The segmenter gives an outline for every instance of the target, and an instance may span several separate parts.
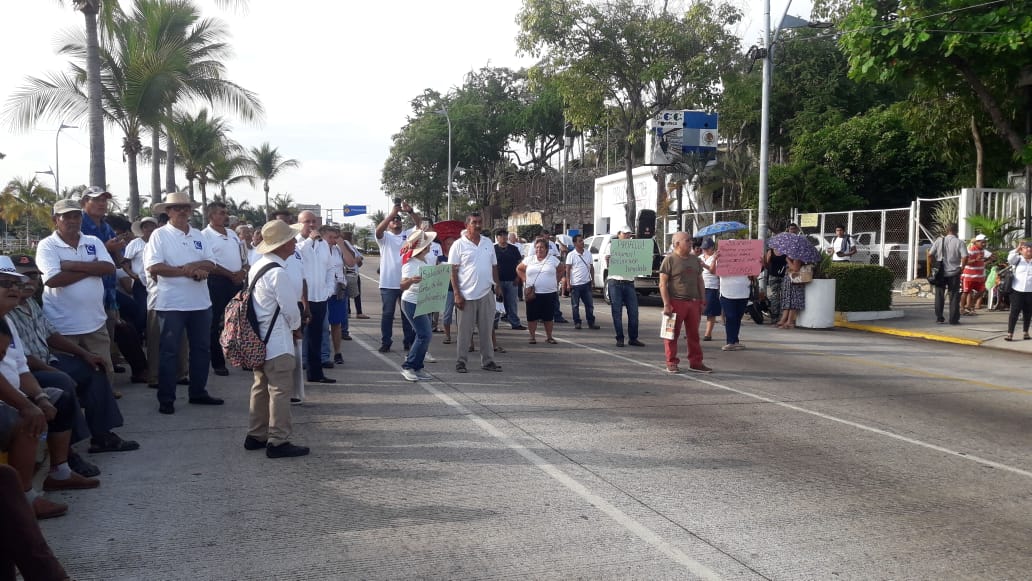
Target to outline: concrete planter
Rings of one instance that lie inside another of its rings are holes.
[[[805,285],[805,308],[799,312],[796,322],[797,327],[817,329],[833,328],[835,324],[835,317],[836,279],[814,279],[813,281]]]

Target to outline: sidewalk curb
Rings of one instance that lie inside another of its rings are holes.
[[[861,324],[842,321],[836,321],[835,326],[845,328],[856,330],[891,335],[910,338],[917,338],[940,342],[971,346],[981,346],[983,341],[972,339],[967,339],[932,333],[917,331],[910,331],[889,327]]]

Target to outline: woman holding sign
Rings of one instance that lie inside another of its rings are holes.
[[[411,381],[432,380],[433,376],[424,370],[424,361],[432,335],[430,314],[415,314],[418,301],[419,285],[421,281],[420,270],[423,266],[427,266],[426,259],[431,245],[437,234],[416,229],[408,237],[406,244],[411,250],[411,258],[403,265],[400,287],[403,292],[401,297],[404,316],[410,321],[415,332],[415,339],[402,366],[402,374],[405,379]]]
[[[537,239],[534,244],[534,253],[526,258],[517,268],[517,273],[524,285],[524,294],[530,339],[529,344],[536,344],[537,321],[543,321],[546,334],[546,343],[557,344],[552,335],[554,324],[554,303],[557,299],[558,285],[562,268],[558,258],[549,255],[548,239]]]
[[[751,252],[747,247],[745,252],[734,252],[735,260],[731,262],[724,258],[725,265],[721,265],[721,250],[716,251],[715,272],[719,278],[720,305],[725,317],[725,326],[726,344],[722,347],[722,351],[736,351],[745,349],[739,338],[741,323],[750,297],[751,287],[750,275],[742,274],[741,255],[751,256]],[[746,246],[750,241],[727,240],[720,243],[721,247]],[[756,254],[756,266],[758,271],[762,257],[762,247],[758,247],[760,252]]]

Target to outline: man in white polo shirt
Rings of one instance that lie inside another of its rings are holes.
[[[43,313],[54,325],[57,331],[86,350],[103,358],[110,383],[114,381],[109,336],[106,323],[104,277],[115,273],[114,263],[103,242],[97,237],[80,233],[83,213],[75,200],[62,199],[53,206],[54,233],[38,243],[36,261],[44,282],[43,301]]]
[[[456,371],[465,374],[469,349],[471,345],[474,323],[478,327],[482,365],[482,369],[490,371],[503,371],[493,358],[494,350],[491,337],[495,311],[495,296],[502,298],[502,290],[499,280],[497,256],[491,240],[481,235],[484,220],[478,212],[473,212],[467,217],[465,230],[449,249],[448,262],[452,265],[451,278],[458,318],[457,356]]]
[[[408,212],[414,225],[421,225],[421,218],[408,203],[398,199],[390,212],[376,228],[375,237],[380,250],[380,269],[379,284],[382,308],[381,319],[381,344],[378,352],[385,353],[391,350],[394,318],[402,292],[400,287],[402,264],[400,250],[407,240],[403,230],[403,220],[399,212]],[[415,331],[406,317],[402,316],[404,350],[408,351],[415,339]]]
[[[313,212],[306,210],[297,215],[301,229],[296,238],[296,247],[301,257],[307,296],[309,319],[304,326],[304,340],[306,344],[307,381],[315,383],[335,383],[337,380],[326,377],[323,371],[322,358],[323,335],[327,318],[327,301],[333,289],[333,274],[330,268],[330,249],[319,233],[319,217]]]
[[[240,290],[247,273],[243,266],[242,246],[236,233],[226,225],[228,214],[226,205],[220,202],[212,202],[207,207],[208,225],[202,233],[211,249],[215,265],[207,280],[207,284],[212,304],[212,323],[210,336],[211,364],[216,375],[223,376],[228,375],[223,351],[219,342],[219,337],[223,327],[225,310],[231,298]]]
[[[189,403],[203,405],[222,405],[224,400],[211,397],[206,389],[210,359],[211,305],[206,279],[215,267],[212,251],[204,236],[189,223],[192,212],[199,204],[191,200],[186,192],[172,192],[167,195],[165,201],[152,207],[155,214],[168,213],[169,223],[154,231],[145,250],[144,266],[149,276],[155,278],[154,295],[154,308],[160,324],[158,387],[159,412],[166,415],[175,413],[176,388],[180,342],[185,331],[189,347]]]

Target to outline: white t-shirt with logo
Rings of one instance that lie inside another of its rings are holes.
[[[490,292],[494,281],[493,274],[493,267],[497,266],[497,256],[492,241],[481,235],[479,244],[475,244],[467,237],[467,233],[463,232],[459,239],[452,244],[448,257],[448,262],[454,266],[458,265],[458,273],[459,291],[466,300],[478,300]]]
[[[62,335],[77,335],[91,333],[105,326],[107,318],[104,306],[104,288],[102,276],[89,276],[77,282],[60,288],[44,286],[43,295],[43,312]],[[55,232],[38,243],[36,261],[44,283],[62,272],[60,265],[62,261],[90,262],[106,262],[115,264],[100,238],[80,233],[77,248],[72,248]]]
[[[173,267],[179,267],[193,262],[204,261],[214,262],[214,257],[207,239],[200,231],[190,226],[188,232],[184,232],[171,224],[166,224],[153,232],[144,252],[144,267],[148,269],[158,263]],[[195,311],[211,308],[211,302],[206,281],[183,277],[154,276],[147,274],[157,281],[150,290],[155,294],[154,311]]]
[[[209,225],[202,232],[210,245],[215,264],[231,272],[239,272],[243,267],[243,260],[241,255],[242,247],[238,236],[233,230],[226,228],[226,234],[222,234]]]
[[[382,237],[376,240],[380,250],[380,265],[379,288],[384,289],[400,289],[401,269],[402,264],[400,250],[406,241],[405,235],[398,235],[385,231]]]

